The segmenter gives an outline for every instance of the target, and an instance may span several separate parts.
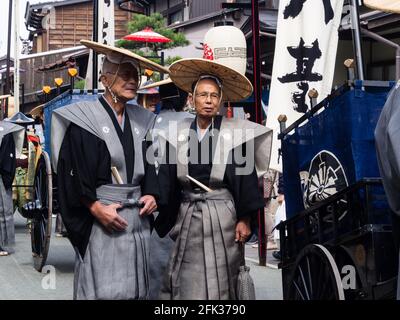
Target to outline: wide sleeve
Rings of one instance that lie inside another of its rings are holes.
[[[110,161],[110,156],[104,141],[75,125],[71,124],[66,133],[60,150],[57,171],[57,185],[59,206],[63,221],[67,229],[69,238],[72,244],[77,247],[82,257],[84,256],[89,239],[94,218],[90,211],[85,207],[81,201],[84,198],[93,201],[97,200],[96,191],[97,187],[104,184],[111,183]]]
[[[177,178],[177,169],[176,162],[171,157],[176,153],[168,142],[166,145],[166,151],[163,159],[159,167],[158,177],[157,175],[160,190],[159,209],[159,213],[155,221],[155,229],[160,237],[165,237],[175,224],[177,218],[181,200],[182,189]]]
[[[3,137],[0,148],[0,174],[2,178],[4,186],[7,189],[11,188],[15,173],[16,167],[15,148],[15,144],[13,134],[9,133]]]
[[[60,150],[58,166],[57,170],[59,179],[64,184],[67,201],[70,207],[81,206],[81,199],[85,198],[90,201],[97,201],[96,189],[101,185],[111,183],[111,172],[110,165],[111,161],[109,152],[104,141],[74,124],[71,124],[66,133],[62,146]]]
[[[232,193],[235,202],[235,206],[238,220],[239,219],[246,216],[250,216],[251,218],[255,218],[258,212],[258,210],[264,208],[264,202],[262,193],[259,185],[259,181],[256,173],[254,161],[251,157],[251,154],[247,155],[246,152],[246,145],[241,145],[232,155],[233,160],[231,164],[227,164],[224,180]],[[241,151],[240,160],[237,156],[237,152]]]

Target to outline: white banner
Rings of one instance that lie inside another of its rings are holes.
[[[338,38],[338,30],[340,23],[343,5],[343,0],[280,0],[275,50],[268,112],[266,125],[274,130],[274,135],[270,166],[271,169],[282,171],[282,161],[278,162],[278,151],[281,142],[276,138],[279,132],[279,124],[277,119],[280,114],[285,114],[288,119],[286,125],[290,125],[310,109],[310,101],[307,93],[312,89],[316,89],[319,94],[317,101],[323,100],[331,91],[334,73]]]
[[[114,46],[115,42],[114,4],[114,0],[99,0],[98,9],[98,42],[104,44]],[[93,68],[92,61],[93,58],[91,49],[89,56],[87,74],[85,84],[85,89],[92,89],[92,73]],[[103,55],[98,55],[98,77],[100,76],[100,72],[102,64]],[[99,89],[103,89],[102,85],[99,81],[98,86]]]

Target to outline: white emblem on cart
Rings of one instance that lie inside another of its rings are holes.
[[[317,203],[326,199],[336,193],[348,187],[348,181],[343,167],[338,158],[332,153],[326,150],[322,150],[311,159],[309,170],[300,172],[300,176],[303,195],[303,199],[305,208],[311,207]],[[347,203],[346,199],[341,199],[337,210],[342,210],[342,214],[339,216],[339,220],[343,217],[347,211],[346,207]]]
[[[110,131],[109,127],[105,126],[102,128],[102,129],[104,133],[108,134]]]

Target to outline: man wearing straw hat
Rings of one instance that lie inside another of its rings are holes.
[[[149,165],[145,158],[146,138],[149,130],[153,125],[155,116],[150,112],[137,106],[126,105],[127,102],[135,97],[139,82],[141,68],[147,68],[161,72],[168,72],[164,67],[123,49],[83,40],[82,44],[105,55],[100,78],[107,92],[94,102],[84,101],[58,109],[52,115],[52,131],[51,140],[53,168],[57,169],[58,185],[61,212],[70,240],[77,251],[74,284],[74,299],[147,299],[149,292],[148,262],[149,254],[150,221],[149,216],[156,208],[156,200],[158,188],[154,166]]]
[[[15,240],[15,230],[13,216],[12,184],[16,170],[16,159],[19,155],[21,153],[24,139],[24,128],[11,122],[4,121],[0,121],[0,256],[6,256],[14,252]]]
[[[180,88],[191,93],[190,98],[196,110],[197,115],[195,119],[187,119],[177,124],[177,130],[170,129],[167,134],[167,139],[165,163],[160,165],[159,178],[161,194],[160,213],[156,220],[155,227],[161,237],[169,232],[175,243],[163,284],[160,299],[237,299],[239,295],[236,291],[241,258],[241,246],[250,233],[250,221],[264,205],[262,195],[258,189],[258,180],[268,169],[272,131],[267,128],[246,120],[222,118],[218,113],[223,101],[239,101],[249,96],[252,92],[252,86],[248,79],[240,73],[228,67],[213,61],[202,59],[181,59],[170,66],[170,75],[173,82]]]

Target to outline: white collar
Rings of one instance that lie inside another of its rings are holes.
[[[202,132],[202,130],[198,125],[198,123],[196,119],[197,134],[199,142],[201,142],[204,137],[209,130],[210,126],[211,126],[212,122],[208,125],[206,129]]]

